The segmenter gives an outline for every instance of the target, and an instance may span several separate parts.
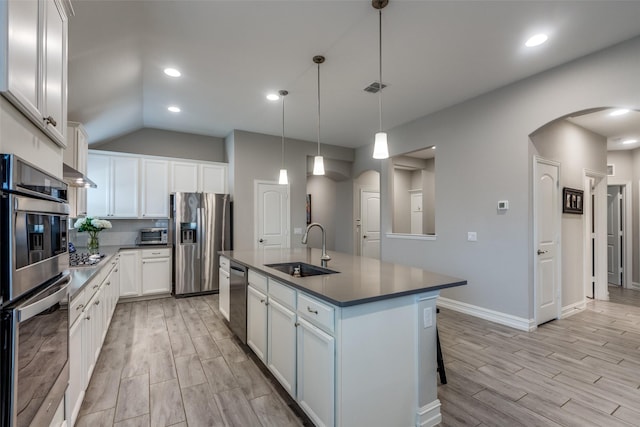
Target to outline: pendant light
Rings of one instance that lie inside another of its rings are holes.
[[[383,132],[382,121],[382,90],[383,86],[382,81],[382,9],[387,6],[389,0],[372,0],[372,6],[379,11],[379,80],[378,82],[379,86],[378,90],[379,106],[379,124],[380,128],[378,133],[375,134],[373,157],[375,159],[385,159],[389,157],[387,138],[387,133]]]
[[[279,185],[288,185],[288,180],[287,171],[285,167],[285,102],[284,97],[288,95],[288,91],[284,90],[280,90],[279,94],[282,100],[282,164],[279,175]]]
[[[320,154],[320,90],[320,65],[325,61],[325,57],[319,55],[313,57],[313,62],[317,64],[318,86],[317,84],[318,92],[318,124],[317,128],[318,144],[318,152],[314,159],[313,175],[323,175],[325,174],[323,157]]]

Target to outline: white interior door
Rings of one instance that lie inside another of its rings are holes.
[[[256,181],[255,188],[255,197],[256,201],[255,206],[255,248],[275,247],[280,248],[289,248],[290,244],[289,222],[289,185],[280,185],[276,183]]]
[[[411,209],[410,217],[411,225],[411,234],[423,234],[423,220],[422,197],[422,193],[415,193],[411,195],[411,203],[410,201]]]
[[[621,209],[622,197],[620,186],[607,186],[607,267],[608,283],[620,286],[622,283],[621,279],[622,271],[622,246],[621,242],[622,236],[622,225],[621,216],[624,209]]]
[[[361,247],[361,256],[380,259],[380,196],[379,192],[362,190],[361,195],[361,231],[360,235]]]
[[[535,171],[534,198],[534,236],[536,244],[534,248],[535,265],[536,321],[538,325],[559,317],[560,310],[559,247],[560,225],[560,217],[558,187],[559,165],[536,158]]]

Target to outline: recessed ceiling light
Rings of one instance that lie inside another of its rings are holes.
[[[630,110],[628,109],[618,109],[609,113],[610,116],[618,116],[626,114],[630,112]]]
[[[637,143],[639,141],[636,139],[629,139],[625,140],[621,143],[625,145]]]
[[[172,106],[168,107],[169,112],[178,113],[182,110],[179,107],[175,106]]]
[[[435,150],[436,148],[436,146],[434,145],[430,147],[432,148],[430,149]]]
[[[272,93],[266,96],[267,99],[271,101],[276,101],[280,99],[279,95]]]
[[[538,34],[531,37],[526,41],[525,46],[529,47],[533,47],[538,46],[544,43],[548,40],[548,36],[545,34]]]
[[[174,68],[165,68],[164,71],[165,74],[172,77],[179,77],[181,76],[181,72],[178,70]]]

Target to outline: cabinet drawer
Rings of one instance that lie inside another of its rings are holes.
[[[330,332],[334,332],[334,307],[321,302],[316,299],[301,293],[298,293],[297,302],[298,314],[317,326]]]
[[[256,288],[266,294],[267,292],[267,277],[252,270],[249,270],[248,277],[248,282]]]
[[[86,303],[85,292],[83,288],[77,295],[75,295],[69,306],[69,325],[73,325],[75,321],[81,314]]]
[[[228,258],[221,256],[220,255],[219,262],[219,267],[224,270],[224,271],[229,272],[229,270],[230,262]]]
[[[158,248],[156,249],[146,249],[142,250],[142,257],[143,259],[148,258],[152,258],[169,257],[171,254],[171,250],[168,248]]]
[[[269,281],[269,288],[268,293],[269,297],[274,298],[286,306],[294,310],[295,311],[296,294],[295,290],[274,280],[270,278]]]

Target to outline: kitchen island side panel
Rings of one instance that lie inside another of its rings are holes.
[[[337,317],[336,376],[336,426],[345,427],[357,425],[378,426],[413,426],[417,425],[434,426],[441,421],[437,396],[435,312],[435,302],[439,292],[433,291],[427,293],[379,301],[371,303],[341,308]],[[428,306],[433,310],[432,326],[423,329],[422,309]],[[419,416],[425,407],[429,407],[428,416]]]

